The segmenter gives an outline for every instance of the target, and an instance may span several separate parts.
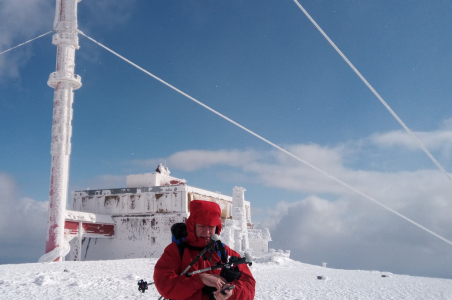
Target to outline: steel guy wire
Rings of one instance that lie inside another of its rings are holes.
[[[33,41],[42,37],[54,31],[50,31],[48,32],[43,34],[27,41],[11,48],[6,50],[2,52],[0,52],[0,56],[1,55],[8,52],[21,46]]]
[[[109,48],[83,33],[82,31],[78,30],[79,33],[108,51],[135,67],[150,76],[174,90],[184,96],[214,113],[222,118],[244,130],[277,149],[297,160],[309,167],[319,172],[325,176],[335,181],[350,190],[362,196],[383,208],[436,237],[451,245],[452,245],[452,241],[449,240],[427,228],[411,219],[380,202],[370,196],[328,173],[295,155],[281,147],[275,144],[254,132],[229,118],[203,103],[175,87],[153,74],[129,60]]]
[[[329,37],[315,21],[304,8],[297,0],[293,0],[302,11],[331,45],[346,62],[372,92],[386,108],[405,130],[409,135],[413,137],[419,146],[425,153],[442,172],[452,181],[452,177],[451,176],[434,157],[428,150],[425,146],[392,109],[373,87],[357,69]]]

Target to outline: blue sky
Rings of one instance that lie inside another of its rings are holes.
[[[275,143],[282,146],[450,239],[452,205],[450,201],[451,183],[401,130],[400,126],[320,34],[292,1],[203,1],[83,0],[79,5],[79,29],[178,88]],[[308,263],[328,262],[331,267],[385,270],[416,275],[452,277],[452,270],[438,262],[438,257],[451,265],[450,246],[356,196],[199,106],[80,36],[80,49],[76,54],[76,73],[82,77],[83,88],[75,92],[70,180],[70,190],[125,186],[125,175],[153,171],[158,163],[165,161],[175,177],[185,178],[190,185],[231,194],[235,185],[247,188],[246,198],[252,202],[254,220],[270,228],[274,237],[273,247],[292,250],[292,257]],[[452,119],[451,51],[452,5],[449,1],[320,1],[299,1],[317,22],[447,170],[451,171]],[[31,206],[43,215],[35,221],[38,225],[45,216],[43,206],[48,199],[53,90],[45,84],[49,74],[54,71],[56,50],[50,35],[0,56],[0,172],[4,206],[26,216]],[[52,29],[55,1],[8,0],[0,3],[0,52],[6,49]],[[0,263],[32,261],[40,254],[11,256],[9,250]],[[24,230],[24,236],[35,240],[37,250],[44,226],[35,225],[36,235]],[[282,238],[295,227],[297,238]],[[8,249],[24,249],[22,245],[10,243]],[[8,236],[0,226],[0,239]]]

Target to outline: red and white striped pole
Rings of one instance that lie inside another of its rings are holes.
[[[74,74],[75,64],[75,50],[79,48],[78,40],[77,15],[77,3],[82,0],[56,0],[56,9],[54,27],[55,32],[52,42],[57,48],[56,72],[51,73],[47,84],[55,89],[52,130],[51,153],[52,157],[51,170],[49,209],[48,228],[46,246],[46,253],[47,257],[51,257],[53,261],[58,261],[64,259],[64,236],[65,214],[68,190],[70,153],[71,152],[72,116],[73,91],[81,87],[81,80],[80,76]]]

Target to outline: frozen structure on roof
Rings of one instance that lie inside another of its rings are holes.
[[[268,243],[271,239],[268,229],[254,229],[251,221],[250,202],[245,200],[244,195],[245,189],[240,187],[234,188],[232,197],[187,185],[185,180],[172,177],[167,167],[159,165],[154,173],[128,175],[126,188],[78,191],[72,192],[72,210],[66,211],[65,230],[65,239],[70,245],[69,260],[90,260],[159,257],[167,245],[171,243],[171,227],[174,223],[185,222],[190,213],[189,206],[192,199],[217,202],[222,210],[221,215],[223,229],[220,237],[222,241],[241,254],[245,251],[268,252]]]
[[[265,253],[269,252],[268,246],[268,242],[272,241],[268,228],[260,229],[249,228],[247,225],[246,205],[247,201],[245,201],[244,192],[247,190],[242,187],[234,187],[233,191],[232,218],[225,219],[225,225],[223,229],[222,240],[233,249],[243,255],[244,251],[249,251],[261,253]]]

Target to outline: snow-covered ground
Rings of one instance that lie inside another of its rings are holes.
[[[252,270],[257,282],[256,299],[411,299],[452,299],[452,280],[406,276],[376,271],[339,270],[305,264],[286,258],[279,257],[273,262],[260,259],[252,265]],[[150,286],[149,290],[144,295],[138,291],[137,280],[142,279],[151,282],[156,259],[130,259],[128,260],[73,262],[0,265],[0,299],[155,299],[159,297],[154,287]],[[324,280],[319,280],[316,276],[324,276]]]

